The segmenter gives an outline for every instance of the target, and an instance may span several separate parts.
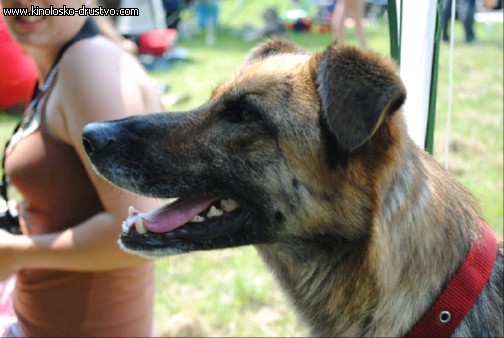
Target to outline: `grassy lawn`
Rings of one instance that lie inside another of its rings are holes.
[[[243,248],[197,253],[157,260],[156,330],[158,335],[203,336],[307,336],[252,246]],[[503,24],[486,25],[478,23],[475,29],[480,42],[477,46],[464,45],[461,24],[457,23],[455,39],[454,80],[454,95],[450,144],[450,169],[478,199],[484,216],[502,238],[503,231]],[[245,11],[236,11],[235,1],[222,1],[222,24],[214,46],[206,46],[203,32],[188,39],[179,39],[178,46],[188,50],[190,61],[179,61],[166,71],[151,73],[155,78],[170,85],[172,93],[188,94],[190,99],[166,108],[170,111],[186,110],[202,104],[216,85],[233,77],[254,42],[247,42],[229,32],[241,22],[249,21],[258,25],[261,21],[252,13],[258,13],[264,5],[261,1],[250,2]],[[448,90],[448,44],[441,47],[434,155],[440,162],[444,161],[445,132]],[[313,52],[322,50],[331,40],[330,34],[307,33],[290,33],[288,38]],[[367,27],[371,49],[384,54],[389,54],[388,29],[385,24],[374,24]],[[0,112],[0,142],[6,141],[17,118]],[[349,43],[356,44],[355,36],[350,30]],[[281,10],[288,1],[278,1]]]

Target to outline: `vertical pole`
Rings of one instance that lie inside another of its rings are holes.
[[[437,92],[439,62],[439,53],[441,44],[442,22],[443,0],[438,0],[437,7],[436,23],[434,43],[433,57],[431,81],[431,88],[429,98],[429,108],[425,144],[425,150],[432,154],[434,145],[434,140],[435,118],[436,114]]]
[[[400,65],[400,54],[401,48],[400,44],[401,40],[401,25],[398,19],[397,10],[397,6],[396,1],[401,1],[401,9],[402,7],[402,0],[387,0],[388,22],[389,26],[390,46],[390,53],[393,59]]]
[[[405,116],[409,134],[415,143],[422,148],[432,151],[432,144],[435,113],[437,82],[437,69],[439,46],[439,41],[441,25],[440,21],[441,13],[438,8],[442,0],[405,1],[401,0],[388,0],[389,24],[392,57],[397,61],[400,67],[400,75],[408,93],[403,109]]]

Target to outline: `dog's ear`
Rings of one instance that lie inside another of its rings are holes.
[[[375,53],[361,51],[353,47],[342,47],[332,44],[321,54],[317,55],[316,78],[323,111],[330,130],[344,150],[350,152],[365,143],[375,132],[388,114],[392,114],[399,109],[406,99],[406,91],[393,62]]]
[[[252,49],[246,60],[244,64],[248,64],[259,61],[273,55],[282,54],[295,54],[306,55],[307,53],[305,50],[291,42],[286,40],[280,39],[269,39]]]

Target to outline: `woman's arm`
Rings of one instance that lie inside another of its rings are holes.
[[[30,236],[12,236],[7,244],[2,238],[9,235],[0,234],[0,247],[6,246],[3,265],[16,269],[34,268],[88,271],[96,271],[120,268],[144,262],[144,258],[126,253],[120,249],[117,243],[122,221],[127,218],[127,211],[130,205],[141,211],[148,211],[160,206],[160,201],[136,195],[125,191],[107,182],[93,171],[83,148],[81,137],[82,129],[88,122],[121,118],[130,115],[161,111],[161,107],[158,95],[151,83],[150,79],[137,62],[130,55],[103,38],[100,37],[82,41],[69,48],[62,60],[57,82],[51,96],[56,109],[47,113],[49,127],[56,136],[75,148],[91,180],[96,188],[105,211],[94,215],[85,221],[61,232]]]

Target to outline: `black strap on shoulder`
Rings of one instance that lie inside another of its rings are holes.
[[[76,35],[61,48],[55,61],[55,64],[58,63],[65,51],[72,45],[78,41],[96,36],[101,33],[96,23],[92,18],[88,17],[84,24]]]
[[[49,73],[52,73],[53,69],[58,66],[61,58],[66,50],[72,45],[78,41],[96,36],[100,34],[100,30],[95,22],[92,18],[88,17],[78,33],[60,49],[57,56],[55,61]],[[2,180],[0,184],[0,196],[7,201],[7,178],[5,172],[5,153],[10,142],[10,138],[6,143],[4,149],[2,159]],[[37,100],[42,93],[39,88],[38,83],[36,83],[32,94],[31,101]],[[13,131],[13,135],[17,132],[21,125],[22,119],[16,126]],[[49,77],[45,81],[50,81]]]
[[[70,40],[65,44],[62,47],[59,51],[50,72],[58,65],[65,51],[72,45],[81,40],[99,35],[101,33],[96,23],[92,18],[88,17],[84,24],[76,35]],[[40,92],[40,88],[36,82],[32,96],[31,100],[33,100],[38,96]]]

